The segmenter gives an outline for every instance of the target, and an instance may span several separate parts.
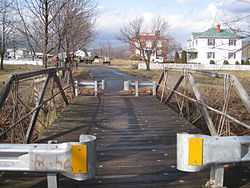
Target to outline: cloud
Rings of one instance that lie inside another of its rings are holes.
[[[250,0],[207,0],[206,3],[198,4],[199,0],[176,0],[175,4],[176,10],[170,9],[167,5],[158,11],[148,9],[139,8],[135,8],[131,6],[131,8],[126,8],[110,9],[101,7],[101,13],[99,18],[97,22],[97,30],[101,33],[107,33],[103,37],[104,41],[106,35],[108,39],[111,40],[112,36],[118,36],[120,28],[126,23],[127,23],[136,17],[142,16],[146,19],[144,20],[149,23],[151,19],[155,16],[161,16],[165,18],[168,22],[170,26],[170,34],[176,38],[180,42],[185,46],[186,41],[192,32],[196,32],[203,31],[214,25],[218,23],[228,23],[233,20],[244,15],[249,14],[250,6]],[[177,4],[178,3],[186,4],[191,3],[196,3],[195,6],[189,6],[183,5],[181,12]],[[249,22],[243,20],[236,24],[246,28],[249,24]],[[108,32],[113,35],[107,35]],[[159,2],[163,2],[160,0],[156,1]]]
[[[198,0],[175,0],[178,2],[176,3],[184,4],[188,4],[196,2]]]
[[[250,0],[225,0],[222,4],[221,1],[217,0],[217,3],[216,3],[219,9],[221,9],[223,11],[234,14],[240,14],[249,13],[250,5]]]

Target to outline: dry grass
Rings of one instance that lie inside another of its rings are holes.
[[[41,66],[31,65],[4,65],[4,70],[0,70],[0,90],[6,80],[7,80],[9,76],[10,78],[10,75],[14,73],[27,72],[29,71],[42,69],[42,67]]]
[[[150,71],[140,70],[137,69],[137,64],[139,63],[138,61],[126,60],[124,60],[116,59],[112,61],[112,66],[110,67],[118,69],[120,71],[131,75],[136,76],[142,77],[151,80],[158,81],[159,77],[160,77],[161,71],[159,70],[154,70]]]
[[[89,79],[89,72],[91,68],[91,66],[87,65],[83,65],[79,67],[78,68],[76,71],[74,71],[73,75],[74,73],[74,78],[77,79]]]
[[[136,64],[138,64],[138,61],[124,60],[123,60],[116,59],[112,61],[112,67],[117,69],[128,74],[145,78],[156,81],[158,81],[159,78],[161,73],[161,70],[153,70],[149,71],[141,70],[136,69]],[[222,71],[217,71],[220,72],[227,73],[235,75],[241,82],[244,86],[245,87],[250,89],[250,72],[248,71],[226,71],[228,72]],[[205,76],[197,75],[196,74],[196,79],[200,81],[200,84],[209,85],[212,87],[221,84],[221,80],[219,80],[215,78],[209,78]],[[180,73],[178,72],[174,72],[170,74],[172,78],[174,76],[176,79]]]

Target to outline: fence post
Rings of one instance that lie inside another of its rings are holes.
[[[74,82],[75,88],[74,92],[75,90],[75,96],[78,96],[79,94],[79,90],[78,81],[76,81]]]
[[[152,87],[153,92],[153,96],[156,96],[156,93],[157,85],[155,81],[153,83],[153,89]]]
[[[102,90],[106,89],[105,88],[105,80],[102,80]]]
[[[138,97],[139,95],[139,81],[137,81],[139,80],[135,81],[135,96]]]
[[[213,165],[212,167],[211,165],[210,176],[210,180],[207,184],[206,186],[209,187],[214,187],[223,188],[224,180],[224,166],[222,165]]]
[[[47,184],[48,188],[58,188],[58,177],[57,173],[47,173]],[[57,141],[48,141],[48,144],[57,144]]]
[[[69,78],[72,86],[73,92],[75,89],[74,80],[72,72],[73,71],[69,68],[68,72],[69,70],[69,77],[71,78]]]
[[[93,82],[95,83],[94,85],[95,89],[94,87],[95,96],[99,95],[98,94],[98,81]]]
[[[129,91],[129,85],[130,85],[129,81],[124,81],[124,91]]]

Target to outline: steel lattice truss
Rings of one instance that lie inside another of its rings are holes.
[[[44,129],[51,125],[52,121],[55,120],[57,113],[61,111],[66,103],[68,105],[74,94],[74,84],[71,69],[67,68],[51,68],[43,70],[25,73],[15,74],[11,76],[11,77],[0,94],[0,138],[2,142],[17,143],[29,143],[35,141]]]
[[[193,124],[207,131],[212,135],[222,136],[241,135],[250,134],[250,127],[248,124],[250,121],[250,102],[248,94],[237,78],[234,75],[200,71],[191,71],[185,70],[181,71],[171,70],[164,70],[160,78],[157,89],[158,95],[162,103],[172,105],[179,112],[180,116],[189,120]],[[207,84],[208,80],[216,81],[217,79],[218,85]],[[173,76],[172,72],[175,72],[175,76]],[[206,126],[203,126],[205,122]]]

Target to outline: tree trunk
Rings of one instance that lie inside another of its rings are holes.
[[[6,22],[6,8],[4,3],[4,9],[2,13],[2,27],[1,40],[1,44],[2,42],[0,51],[1,55],[0,53],[1,59],[1,67],[0,67],[2,71],[4,68],[4,64],[3,66],[4,60],[4,59],[6,48],[6,34],[5,36],[6,28],[5,26]]]
[[[3,70],[4,70],[3,62],[4,60],[4,52],[1,52],[1,64],[0,69]]]
[[[146,66],[146,71],[150,71],[150,61],[147,61],[145,62]]]
[[[45,68],[49,67],[48,66],[48,54],[47,56],[48,50],[48,27],[49,23],[48,21],[49,17],[48,2],[49,1],[45,0],[45,17],[44,32],[44,41],[43,56],[43,63]]]

